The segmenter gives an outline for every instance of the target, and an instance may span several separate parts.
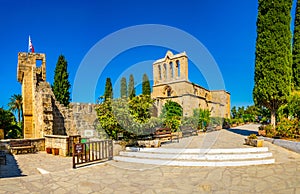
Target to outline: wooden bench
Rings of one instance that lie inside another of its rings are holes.
[[[23,140],[17,141],[11,140],[10,143],[11,153],[13,153],[13,151],[16,151],[16,154],[21,153],[23,153],[24,150],[26,150],[26,153],[33,153],[35,150],[35,146],[33,145],[31,145],[31,141],[29,140]]]
[[[3,160],[4,160],[4,165],[6,165],[6,152],[1,150],[0,151],[0,159]],[[1,163],[0,162],[0,164],[1,164]]]
[[[164,142],[171,141],[172,143],[174,136],[173,138],[172,131],[170,128],[157,128],[155,132],[154,133],[153,137],[156,139],[158,139],[162,142]],[[174,135],[177,136],[177,142],[179,142],[179,138],[178,135]]]

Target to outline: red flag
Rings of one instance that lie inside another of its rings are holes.
[[[30,52],[34,53],[34,48],[30,37],[29,35],[29,39],[28,52],[32,51]]]

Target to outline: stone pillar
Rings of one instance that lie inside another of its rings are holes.
[[[187,57],[182,57],[180,60],[180,78],[186,80],[188,80],[188,62]]]
[[[4,139],[4,129],[0,129],[0,139]]]

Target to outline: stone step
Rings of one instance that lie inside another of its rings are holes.
[[[275,163],[275,159],[272,158],[272,154],[267,147],[236,148],[226,149],[196,149],[190,148],[186,149],[182,148],[147,148],[127,147],[126,151],[120,152],[120,155],[114,157],[114,160],[119,161],[135,163],[139,163],[155,165],[184,166],[241,166],[254,165],[271,164]]]
[[[157,165],[178,166],[192,166],[211,167],[232,166],[243,166],[256,165],[271,164],[275,163],[275,159],[265,159],[253,160],[233,161],[192,161],[172,160],[154,159],[144,158],[140,158],[121,156],[114,156],[114,160],[118,161],[134,163],[140,163],[153,165]]]
[[[261,147],[243,148],[239,148],[219,149],[208,149],[188,148],[146,148],[130,147],[126,147],[126,151],[137,152],[163,153],[184,154],[226,154],[240,153],[238,154],[245,153],[253,153],[268,152],[268,147]]]
[[[120,152],[120,156],[133,157],[141,158],[164,159],[185,160],[202,160],[206,161],[221,160],[246,160],[255,159],[268,158],[272,157],[272,153],[268,152],[264,153],[252,153],[232,154],[201,154],[203,153],[192,154],[178,153],[180,154],[174,153],[161,153],[133,152]]]

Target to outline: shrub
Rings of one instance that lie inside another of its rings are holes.
[[[268,124],[270,125],[266,125],[264,128],[266,132],[266,136],[268,137],[272,137],[276,136],[276,131],[273,126],[274,125]]]
[[[256,134],[250,134],[248,137],[248,139],[257,139],[257,138]]]
[[[277,124],[276,130],[277,134],[275,135],[278,135],[282,137],[293,138],[298,135],[299,135],[298,120],[299,119],[288,120],[290,119],[285,118],[284,119],[280,119],[282,120]]]

